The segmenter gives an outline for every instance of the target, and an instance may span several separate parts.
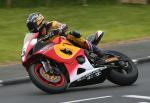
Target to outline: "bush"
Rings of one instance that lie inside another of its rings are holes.
[[[44,5],[51,6],[56,6],[71,5],[82,5],[83,1],[84,0],[11,0],[12,2],[11,8],[12,7],[31,7],[46,6]],[[106,4],[116,4],[117,0],[87,0],[88,4],[97,4],[101,5]],[[5,7],[6,5],[6,0],[0,0],[0,7]]]

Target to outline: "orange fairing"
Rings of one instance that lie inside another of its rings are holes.
[[[77,47],[76,47],[69,42],[70,41],[65,40],[59,44],[55,45],[54,48],[55,51],[58,56],[64,59],[70,59],[81,49]],[[66,50],[70,52],[70,54],[62,52]]]

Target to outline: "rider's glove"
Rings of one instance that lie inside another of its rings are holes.
[[[60,29],[54,29],[50,31],[53,32],[51,33],[55,35],[60,34],[58,35],[62,34],[62,30]]]
[[[62,34],[63,33],[67,32],[68,28],[69,27],[65,24],[64,24],[59,28],[62,30]]]

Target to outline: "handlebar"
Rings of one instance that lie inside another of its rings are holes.
[[[42,38],[38,40],[40,41],[44,41],[47,40],[51,37],[55,35],[51,33],[50,33],[46,35]]]
[[[61,34],[63,32],[59,29],[53,29],[50,33],[46,35],[38,41],[43,41],[47,40],[57,34]]]

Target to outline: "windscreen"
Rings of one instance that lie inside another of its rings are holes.
[[[33,33],[27,33],[24,39],[24,44],[25,44],[32,39],[33,39],[34,36]]]
[[[24,39],[23,47],[22,50],[22,54],[21,55],[23,59],[22,58],[23,62],[25,60],[24,57],[26,53],[28,53],[37,42],[37,38],[36,38],[38,34],[32,33],[27,33]],[[28,48],[28,49],[27,50],[27,48]]]

